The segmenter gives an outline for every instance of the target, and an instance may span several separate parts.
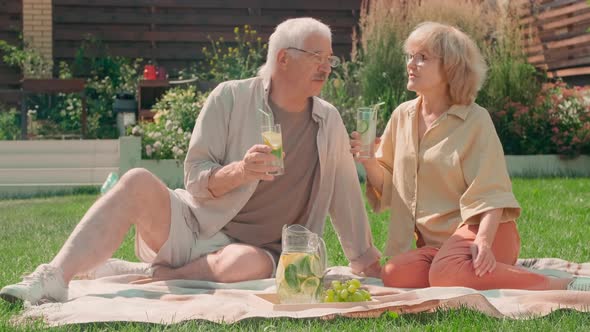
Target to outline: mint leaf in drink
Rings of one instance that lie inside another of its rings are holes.
[[[285,272],[285,279],[289,287],[292,289],[299,291],[300,288],[299,281],[297,274],[297,266],[294,264],[290,264],[286,267]]]
[[[311,268],[310,255],[304,255],[302,259],[295,263],[293,264],[297,264],[297,271],[300,277],[302,277],[307,278],[307,277],[312,275]]]

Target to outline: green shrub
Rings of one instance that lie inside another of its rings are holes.
[[[137,91],[137,83],[140,77],[140,67],[142,59],[131,59],[110,55],[107,47],[99,40],[92,38],[87,38],[82,43],[76,54],[71,70],[68,65],[64,63],[60,64],[60,78],[82,77],[86,79],[87,116],[88,126],[87,134],[88,138],[118,138],[118,132],[116,126],[116,115],[113,111],[114,98],[117,93],[126,92],[133,94]],[[63,128],[79,126],[79,119],[81,111],[81,101],[77,95],[66,95],[64,101],[59,106],[60,111],[56,120]],[[72,111],[66,111],[73,107]]]
[[[573,157],[583,154],[590,154],[590,88],[569,88],[562,82],[544,84],[535,101],[530,105],[509,101],[501,111],[493,112],[492,116],[506,154],[559,154],[565,157]]]
[[[360,92],[359,71],[360,63],[352,61],[342,61],[341,66],[334,68],[328,80],[324,86],[321,93],[321,97],[335,106],[340,113],[346,127],[349,133],[356,129],[356,109],[364,104]]]
[[[132,135],[141,136],[142,146],[142,157],[145,159],[175,159],[179,161],[184,160],[187,150],[193,128],[198,115],[206,100],[207,94],[196,92],[194,87],[191,86],[187,87],[178,87],[168,90],[162,97],[152,108],[156,112],[153,123],[146,122],[141,123],[129,130]]]
[[[590,154],[590,87],[583,87],[569,88],[562,82],[546,84],[545,83],[535,105],[549,114],[549,122],[551,126],[551,140],[555,146],[555,151],[559,154],[566,157],[573,157],[583,154]]]
[[[405,64],[403,52],[400,46],[401,41],[394,33],[387,33],[383,37],[368,41],[367,46],[367,51],[363,52],[361,56],[360,82],[364,104],[368,106],[380,102],[386,102],[378,117],[378,132],[382,132],[390,117],[393,110],[400,104],[412,98],[416,95],[406,89],[407,79],[405,73]]]
[[[535,101],[536,97],[540,90],[542,82],[546,81],[546,77],[538,72],[533,65],[529,64],[523,47],[522,32],[519,26],[516,11],[516,6],[510,5],[500,12],[502,16],[495,24],[495,32],[482,43],[482,50],[487,60],[489,69],[487,79],[478,96],[477,102],[492,112],[502,109],[507,100],[531,106]]]
[[[81,46],[77,51],[73,64],[60,63],[58,75],[59,79],[84,78],[86,82],[85,92],[87,104],[87,138],[117,138],[116,115],[112,110],[115,94],[121,92],[130,92],[135,94],[137,84],[139,77],[139,69],[142,59],[133,60],[109,55],[108,50],[99,40],[88,38],[82,42]],[[79,135],[81,130],[82,100],[78,94],[68,94],[60,93],[54,96],[43,94],[30,96],[26,101],[29,108],[36,111],[35,133],[38,138],[68,135]]]
[[[256,76],[259,67],[264,63],[266,58],[267,44],[262,42],[261,38],[257,36],[257,32],[248,25],[244,25],[242,35],[239,27],[234,28],[235,37],[233,42],[228,42],[221,38],[216,41],[210,40],[210,47],[203,47],[202,51],[205,58],[202,64],[204,74],[201,78],[205,80],[216,82],[221,82],[229,80],[250,78]]]
[[[19,120],[20,115],[15,108],[6,109],[5,105],[0,105],[0,140],[16,140],[20,138],[21,132]]]
[[[47,60],[42,54],[35,49],[30,47],[26,42],[23,42],[21,37],[21,45],[16,46],[9,44],[4,40],[0,40],[0,50],[3,54],[2,59],[7,65],[20,69],[24,77],[29,78],[44,78],[51,77],[53,64],[51,60]]]

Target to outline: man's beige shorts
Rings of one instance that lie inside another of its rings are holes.
[[[189,225],[197,222],[189,208],[179,197],[174,191],[169,189],[171,212],[171,222],[168,240],[163,245],[157,254],[146,244],[138,233],[136,233],[135,242],[135,251],[136,255],[141,261],[158,265],[167,265],[175,268],[183,266],[195,259],[207,254],[217,251],[233,242],[233,240],[220,231],[208,239],[201,239],[197,240],[197,236]]]
[[[215,252],[230,244],[235,242],[234,240],[223,233],[219,232],[207,239],[197,239],[197,235],[189,225],[198,222],[188,206],[183,202],[175,191],[169,189],[171,212],[171,224],[168,238],[161,248],[159,252],[154,252],[143,240],[140,235],[136,231],[135,244],[135,254],[141,261],[158,265],[163,265],[170,266],[175,268],[183,266],[195,259],[210,253]],[[274,256],[269,252],[265,250],[273,263],[273,269],[272,276],[274,277],[276,266],[276,262]]]

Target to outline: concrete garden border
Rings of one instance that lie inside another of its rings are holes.
[[[557,155],[507,155],[506,160],[509,173],[511,177],[551,177],[555,176],[572,177],[590,177],[590,156],[585,155],[572,159],[563,159]],[[129,169],[135,167],[142,167],[147,169],[154,173],[170,186],[175,187],[181,187],[183,182],[183,164],[174,160],[141,160],[141,152],[140,139],[136,137],[124,137],[119,139],[121,143],[120,175]],[[364,179],[364,170],[359,165],[359,178]]]
[[[175,160],[141,160],[141,138],[128,136],[115,140],[40,141],[0,141],[0,198],[13,197],[27,197],[43,194],[75,192],[77,190],[96,190],[106,179],[109,172],[116,171],[121,175],[130,169],[140,167],[147,169],[155,174],[171,188],[183,187],[183,163]],[[512,177],[590,177],[590,156],[585,155],[572,159],[563,159],[556,155],[526,155],[522,156],[508,155],[506,159],[509,172]],[[364,178],[362,167],[358,167],[360,179]]]

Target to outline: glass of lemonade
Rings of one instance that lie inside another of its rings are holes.
[[[374,107],[360,107],[357,111],[357,132],[361,135],[360,139],[362,144],[361,149],[357,155],[357,158],[362,159],[371,158],[374,154],[376,133],[377,117],[377,109]]]
[[[283,146],[282,141],[282,136],[280,124],[273,125],[265,125],[261,127],[263,143],[268,146],[272,149],[271,153],[277,158],[271,164],[280,168],[275,172],[268,173],[275,176],[284,174]]]

